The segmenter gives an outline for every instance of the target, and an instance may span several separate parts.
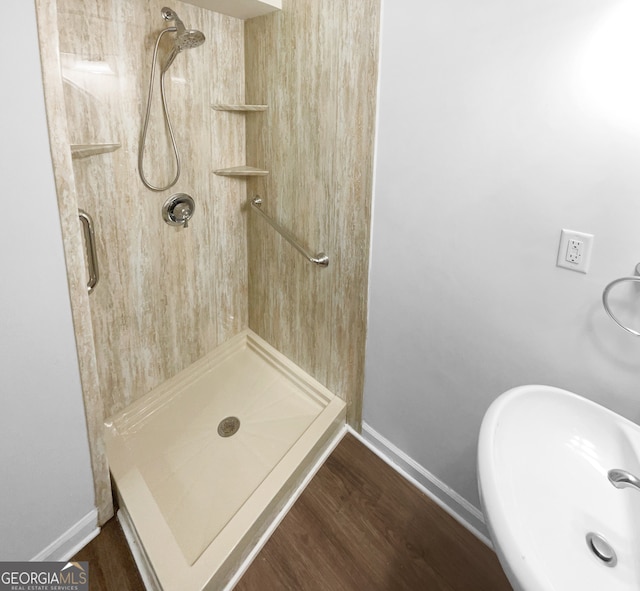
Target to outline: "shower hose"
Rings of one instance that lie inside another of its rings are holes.
[[[145,186],[154,191],[163,191],[175,185],[179,178],[181,170],[180,159],[169,114],[166,100],[165,83],[165,76],[168,66],[161,69],[160,77],[160,85],[163,113],[165,122],[169,132],[176,164],[176,172],[174,178],[165,187],[159,187],[150,183],[145,176],[143,169],[143,161],[152,100],[156,66],[156,62],[159,44],[162,37],[165,33],[177,31],[176,27],[168,27],[161,31],[156,40],[153,54],[150,80],[148,92],[147,105],[139,148],[138,159],[138,167],[140,176],[142,181]]]

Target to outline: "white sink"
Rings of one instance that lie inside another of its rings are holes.
[[[640,489],[632,486],[617,488],[609,479],[609,470],[620,469],[640,478],[640,427],[607,409],[570,392],[556,388],[536,385],[513,388],[496,399],[485,415],[480,432],[478,476],[483,509],[498,557],[515,591],[623,591],[640,589]],[[596,539],[586,540],[590,533],[600,535],[606,542]]]

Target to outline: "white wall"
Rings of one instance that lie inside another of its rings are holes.
[[[531,382],[564,387],[597,401],[636,421],[640,420],[640,340],[625,333],[606,316],[600,301],[602,289],[611,279],[632,274],[640,256],[640,10],[634,0],[543,0],[524,2],[505,0],[393,0],[384,3],[368,342],[364,410],[364,422],[478,508],[476,481],[476,442],[482,416],[493,399],[508,388]],[[595,234],[595,244],[590,273],[584,275],[555,267],[560,231],[562,227]],[[640,307],[639,289],[623,289],[616,295],[617,309]],[[640,315],[632,320],[640,331]]]
[[[3,90],[0,94],[0,159],[2,186],[2,228],[0,232],[0,265],[4,272],[0,285],[0,396],[0,560],[28,560],[37,556],[84,519],[85,530],[96,526],[85,522],[95,508],[87,437],[52,168],[49,150],[39,58],[34,4],[23,0],[11,0],[2,7],[16,25],[4,28],[4,46],[12,49],[0,52],[0,70],[3,76]],[[65,551],[61,541],[48,557],[59,558],[55,550]]]

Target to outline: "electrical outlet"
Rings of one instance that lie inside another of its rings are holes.
[[[579,272],[583,273],[587,273],[589,268],[594,237],[594,235],[570,230],[566,229],[562,229],[557,258],[557,266]]]
[[[582,241],[572,238],[568,239],[568,244],[565,259],[567,262],[579,265],[582,258],[582,256],[584,245]]]

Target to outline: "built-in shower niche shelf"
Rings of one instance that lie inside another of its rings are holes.
[[[122,147],[120,143],[92,143],[90,144],[71,144],[70,146],[73,160],[107,153],[115,151]]]
[[[234,167],[214,170],[214,174],[221,176],[239,177],[262,176],[268,175],[269,171],[248,166],[238,166]]]
[[[212,109],[219,111],[241,112],[245,113],[254,112],[259,112],[266,111],[268,107],[267,105],[258,105],[236,104],[211,104]]]
[[[216,12],[244,20],[264,15],[274,11],[282,9],[282,0],[185,0],[187,3]]]

